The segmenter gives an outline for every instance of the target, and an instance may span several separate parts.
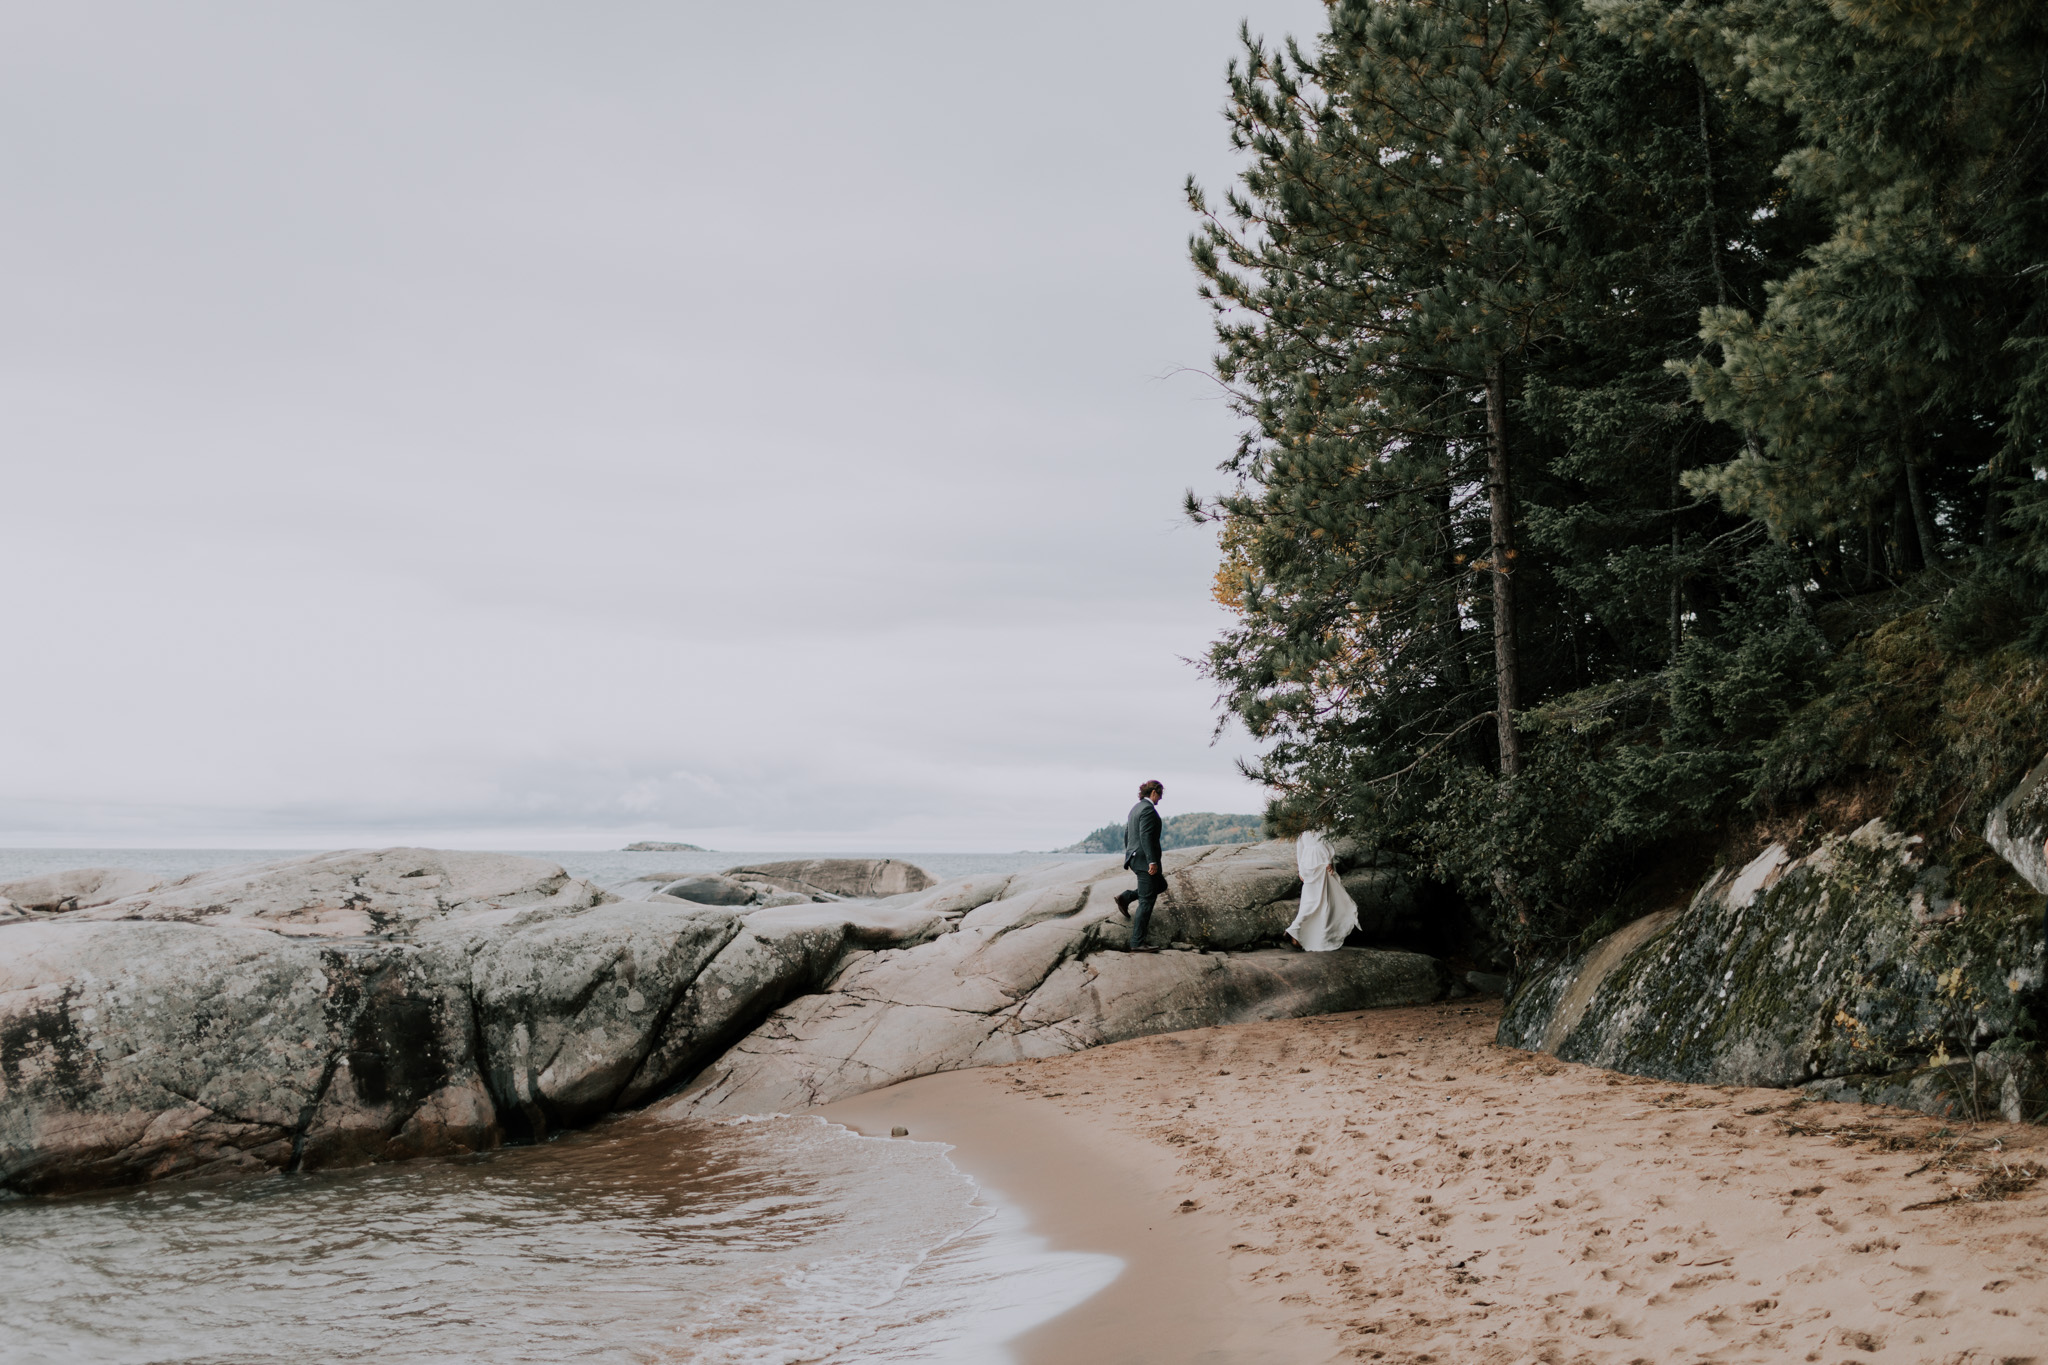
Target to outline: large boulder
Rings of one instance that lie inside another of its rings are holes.
[[[2017,787],[1995,806],[1987,820],[1985,839],[2036,891],[2048,893],[2048,813],[2048,757],[2044,759],[2025,775]],[[7,888],[0,886],[0,894],[7,894]]]
[[[1040,976],[1033,969],[1047,958],[1049,934],[1040,931],[1003,950],[986,942],[964,945],[956,964],[988,971],[957,989],[910,992],[903,964],[858,963],[832,992],[802,998],[777,1013],[704,1072],[666,1111],[675,1116],[793,1111],[941,1071],[1056,1055],[1135,1037],[1200,1027],[1436,1000],[1448,991],[1448,976],[1436,960],[1409,952],[1353,948],[1318,954],[1269,949],[1238,953],[1163,952],[1154,956],[1111,953],[1064,959]],[[952,947],[950,937],[930,947]]]
[[[787,1112],[933,1072],[1061,1053],[1146,1034],[1239,1021],[1439,999],[1449,988],[1448,975],[1434,959],[1411,953],[1356,948],[1316,955],[1291,951],[1123,953],[1129,929],[1113,898],[1131,880],[1114,857],[1057,865],[1007,878],[961,879],[891,905],[959,916],[952,930],[918,946],[857,957],[822,991],[800,997],[771,1015],[688,1085],[671,1113]],[[1277,936],[1292,916],[1275,897],[1300,892],[1289,845],[1241,845],[1173,851],[1167,855],[1168,890],[1154,923],[1168,933],[1198,935],[1211,944],[1247,944]]]
[[[126,868],[84,868],[0,884],[0,898],[19,910],[47,914],[65,913],[98,906],[155,889],[166,879],[153,874]]]
[[[740,906],[753,904],[759,897],[756,887],[729,877],[713,874],[691,874],[659,887],[659,894],[700,904],[719,906]]]
[[[1206,947],[1233,948],[1279,937],[1292,919],[1301,891],[1293,841],[1282,840],[1253,844],[1166,851],[1162,868],[1169,890],[1155,911],[1155,920],[1166,937]]]
[[[78,1189],[184,1174],[311,1169],[526,1141],[664,1096],[698,1077],[687,1107],[785,1108],[932,1071],[1067,1050],[1165,1029],[1434,998],[1447,984],[1434,960],[1403,952],[1122,954],[1127,927],[1112,898],[1129,880],[1113,858],[953,880],[875,900],[812,901],[806,893],[769,891],[796,904],[708,906],[659,893],[624,900],[539,859],[392,848],[320,855],[195,875],[145,887],[82,876],[25,891],[39,907],[0,922],[0,1188],[26,1192]],[[1176,850],[1160,929],[1240,945],[1269,940],[1288,920],[1284,848]],[[910,880],[878,872],[867,889]]]
[[[81,1188],[177,1174],[266,1169],[304,1165],[308,1143],[394,1155],[488,1146],[494,1123],[464,1039],[468,1011],[450,1007],[412,951],[401,947],[337,946],[265,932],[170,923],[58,923],[6,927],[0,940],[0,1184],[22,1192]]]
[[[556,1129],[583,1125],[613,1110],[663,1032],[683,993],[742,927],[733,915],[679,913],[654,904],[623,902],[571,915],[525,917],[498,933],[465,928],[434,936],[435,947],[461,954],[467,971],[465,986],[477,1020],[479,1065],[510,1136],[539,1138]]]
[[[733,937],[679,997],[641,1067],[617,1099],[622,1107],[638,1106],[671,1090],[679,1078],[694,1077],[786,1001],[820,990],[851,960],[867,953],[925,943],[952,930],[959,912],[848,905],[802,905],[764,908],[746,914]]]
[[[69,915],[79,921],[167,920],[206,925],[236,921],[284,934],[338,937],[406,936],[423,925],[486,910],[579,910],[613,898],[608,893],[549,862],[515,855],[397,848],[314,854],[264,864],[203,871]]]
[[[1903,1103],[1940,1112],[1984,1105],[1979,1086],[2019,1074],[2031,1029],[2027,1001],[2046,971],[2039,896],[2017,878],[1993,868],[1981,869],[1965,895],[1954,883],[1952,869],[1927,857],[1923,841],[1874,820],[1850,834],[1830,836],[1802,855],[1774,844],[1746,865],[1714,874],[1684,909],[1641,918],[1574,958],[1521,981],[1500,1025],[1500,1042],[1605,1067],[1680,1081],[1808,1088],[1830,1097]],[[1957,1059],[1968,1067],[1958,1092]]]
[[[810,859],[747,865],[726,869],[725,876],[746,881],[761,882],[791,892],[855,899],[883,898],[923,891],[934,885],[934,879],[920,867],[894,859]]]
[[[81,1188],[187,1173],[306,1168],[483,1148],[595,1117],[640,1074],[682,991],[740,928],[732,913],[625,903],[541,860],[398,849],[301,858],[195,876],[93,908],[0,927],[0,1187],[28,1191]]]
[[[665,903],[680,901],[700,906],[745,907],[771,907],[843,899],[837,896],[791,892],[765,881],[707,873],[669,873],[645,874],[607,888],[624,899],[653,901]]]

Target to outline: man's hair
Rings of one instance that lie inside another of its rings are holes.
[[[1139,798],[1150,797],[1163,794],[1163,786],[1158,780],[1148,780],[1140,784],[1138,791]]]

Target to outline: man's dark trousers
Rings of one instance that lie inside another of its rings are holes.
[[[1137,899],[1133,908],[1129,945],[1134,950],[1144,945],[1149,921],[1153,912],[1156,898],[1165,888],[1164,876],[1151,874],[1144,863],[1134,863],[1129,865],[1137,878]]]

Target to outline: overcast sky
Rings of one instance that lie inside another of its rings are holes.
[[[407,842],[499,847],[602,847],[653,836],[739,849],[1018,849],[1060,845],[1123,813],[1141,777],[1168,784],[1167,810],[1259,810],[1262,794],[1233,771],[1241,729],[1212,746],[1213,688],[1187,663],[1218,630],[1212,536],[1177,515],[1183,487],[1216,488],[1237,424],[1201,374],[1213,346],[1186,253],[1185,174],[1219,188],[1233,168],[1219,111],[1239,20],[1271,36],[1314,32],[1317,0],[1115,0],[1090,4],[842,3],[110,3],[0,4],[0,410],[6,488],[0,684],[0,845],[299,846]]]

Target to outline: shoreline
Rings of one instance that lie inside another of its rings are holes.
[[[887,1136],[896,1125],[909,1128],[907,1140],[946,1143],[952,1163],[968,1175],[991,1203],[1020,1211],[1027,1234],[1043,1240],[1048,1251],[1113,1257],[1122,1264],[1112,1280],[1080,1303],[1003,1343],[1018,1365],[1186,1365],[1302,1365],[1335,1357],[1335,1335],[1300,1321],[1297,1315],[1241,1293],[1230,1270],[1230,1229],[1218,1219],[1186,1216],[1157,1193],[1171,1178],[1172,1158],[1141,1139],[1104,1140],[1099,1127],[1076,1115],[1021,1103],[1007,1093],[1001,1075],[1033,1064],[934,1074],[809,1111],[866,1136]]]
[[[815,1111],[856,1131],[951,1143],[954,1163],[994,1196],[1019,1205],[1052,1248],[1117,1255],[1126,1267],[1107,1289],[1008,1344],[1020,1364],[1161,1365],[1372,1360],[1498,1365],[1545,1359],[1593,1362],[1882,1360],[1977,1365],[2048,1357],[2048,1129],[1947,1120],[1882,1107],[1812,1101],[1793,1091],[1675,1083],[1602,1071],[1492,1044],[1498,1003],[1453,1002],[1156,1035],[1057,1058],[926,1077]]]

